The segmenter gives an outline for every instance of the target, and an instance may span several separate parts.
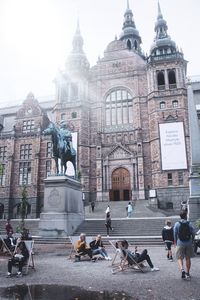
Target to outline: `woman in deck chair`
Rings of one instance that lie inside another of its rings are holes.
[[[106,251],[102,241],[101,236],[99,233],[96,237],[96,239],[91,242],[90,243],[90,247],[92,250],[92,254],[95,255],[99,254],[106,260],[110,260],[112,259],[108,256],[107,251]]]
[[[133,265],[135,261],[137,264],[144,262],[142,261],[147,261],[147,262],[151,269],[151,271],[159,271],[159,268],[155,267],[154,266],[148,253],[146,249],[143,250],[141,254],[137,252],[137,247],[135,247],[135,252],[131,252],[128,248],[128,242],[125,240],[121,242],[122,250],[123,254],[126,255],[127,255],[127,260],[130,265]]]
[[[18,266],[17,278],[22,276],[22,269],[23,267],[26,263],[29,257],[29,253],[26,247],[25,242],[20,240],[16,248],[14,255],[10,260],[9,258],[8,265],[8,270],[7,277],[11,277],[12,271],[12,267],[14,266]]]
[[[91,248],[87,246],[86,241],[86,235],[85,233],[81,233],[80,236],[79,240],[77,241],[76,246],[77,255],[75,256],[76,258],[76,260],[80,260],[80,256],[86,255],[87,254],[90,258],[91,260],[92,258],[92,252]]]

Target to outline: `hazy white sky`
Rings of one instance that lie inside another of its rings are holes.
[[[115,35],[119,36],[122,26],[123,20],[123,16],[126,6],[126,0],[0,0],[0,105],[13,104],[26,98],[29,91],[33,92],[37,98],[44,99],[54,95],[54,86],[53,81],[59,68],[63,69],[68,54],[71,50],[72,40],[76,28],[77,18],[79,14],[81,32],[84,39],[84,48],[91,65],[94,65],[99,55],[102,56],[107,44],[114,39]],[[168,31],[172,38],[183,50],[185,59],[189,61],[188,68],[188,75],[200,75],[200,45],[199,38],[200,20],[199,16],[200,8],[200,0],[160,0],[161,7],[163,15],[168,24]],[[143,43],[142,47],[145,53],[148,53],[154,37],[154,25],[157,15],[157,0],[129,0],[131,9],[132,8],[137,29],[139,30]]]

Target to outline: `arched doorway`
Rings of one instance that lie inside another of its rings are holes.
[[[127,201],[131,200],[131,193],[130,174],[128,170],[124,168],[117,168],[119,169],[114,170],[112,174],[112,190],[110,190],[110,200],[113,201]]]

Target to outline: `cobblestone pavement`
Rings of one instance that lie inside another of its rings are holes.
[[[11,277],[13,278],[6,278],[7,264],[8,257],[0,256],[0,287],[5,287],[20,284],[26,284],[30,285],[37,284],[52,284],[76,286],[96,291],[108,290],[109,291],[123,291],[130,295],[132,299],[143,300],[200,300],[200,256],[197,256],[192,259],[192,266],[191,273],[192,277],[191,281],[185,281],[180,278],[180,274],[178,270],[176,261],[172,262],[167,261],[164,247],[148,247],[149,253],[155,266],[160,268],[160,272],[150,272],[142,273],[129,269],[118,273],[112,276],[111,269],[111,262],[102,260],[94,263],[90,261],[73,262],[69,257],[70,250],[63,245],[36,245],[35,252],[35,259],[36,271],[30,270],[28,275],[21,278]],[[113,250],[108,247],[109,255],[114,256]]]

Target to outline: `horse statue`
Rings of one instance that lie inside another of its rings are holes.
[[[50,122],[48,126],[43,132],[44,135],[51,135],[52,142],[53,146],[53,157],[55,161],[56,165],[56,170],[57,174],[65,174],[67,170],[67,163],[69,160],[72,164],[74,168],[75,176],[76,178],[76,152],[72,145],[72,136],[70,131],[66,129],[66,124],[61,121],[60,126],[60,130],[54,123]],[[58,161],[59,157],[61,161],[61,169],[59,173],[59,166]]]

